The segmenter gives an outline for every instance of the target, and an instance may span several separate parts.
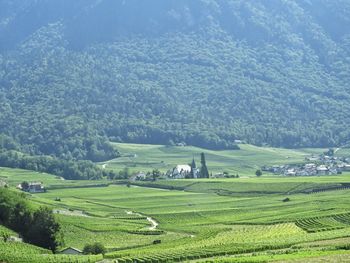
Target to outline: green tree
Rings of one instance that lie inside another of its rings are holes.
[[[89,255],[90,254],[96,255],[99,254],[104,254],[106,253],[106,249],[103,244],[96,242],[97,243],[89,244],[85,245],[83,250],[83,254]]]
[[[258,177],[262,176],[262,172],[259,168],[258,171],[257,169],[255,173],[256,175]]]
[[[128,179],[130,175],[129,169],[130,168],[126,167],[124,169],[119,172],[119,178],[126,179]]]
[[[60,232],[60,225],[56,221],[52,212],[49,208],[43,207],[38,210],[34,212],[33,217],[32,223],[29,230],[25,236],[26,240],[29,240],[32,244],[40,246],[49,249],[54,252],[58,246],[62,244],[62,236]]]
[[[153,169],[152,174],[152,180],[155,181],[161,176],[161,172],[157,169]]]
[[[32,215],[25,203],[21,202],[20,202],[15,205],[15,206],[12,211],[10,218],[10,222],[11,228],[17,232],[22,233],[24,233],[29,229],[32,222]]]
[[[21,184],[22,190],[27,191],[29,188],[29,183],[27,181],[23,181]]]
[[[208,169],[206,163],[205,154],[203,153],[201,153],[201,162],[200,177],[203,178],[209,178],[209,174]]]

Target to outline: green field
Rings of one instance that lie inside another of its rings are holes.
[[[246,175],[239,178],[223,179],[159,180],[155,182],[132,182],[131,186],[104,181],[66,181],[51,175],[16,169],[0,168],[0,178],[9,182],[11,188],[23,181],[43,181],[48,187],[47,193],[27,195],[35,206],[46,205],[53,209],[61,225],[66,245],[82,249],[86,243],[102,242],[108,250],[105,259],[121,262],[177,262],[181,261],[208,262],[339,262],[345,262],[350,256],[350,174],[333,176],[311,177],[289,177],[265,175],[259,178],[253,175],[254,170],[261,165],[303,161],[308,153],[323,151],[310,149],[296,151],[256,147],[242,144],[242,151],[206,151],[209,168],[216,167],[218,172],[222,164],[225,170]],[[166,155],[167,147],[144,145],[124,145],[123,154],[130,153],[136,154],[134,170],[154,167],[143,164],[159,158],[164,161],[164,169],[191,158],[195,151],[199,153],[201,149],[190,147],[172,147]],[[94,262],[102,258],[80,256],[68,257],[51,254],[47,251],[25,244],[6,244],[0,240],[0,261],[14,262],[45,262],[42,257],[49,262]],[[107,168],[120,169],[126,165],[125,156],[120,160],[113,160],[107,163]],[[25,261],[19,259],[20,253],[28,253]],[[7,229],[0,227],[0,233],[9,233]],[[152,244],[156,240],[160,240],[161,244]],[[148,157],[146,148],[150,151]],[[55,201],[58,196],[61,201]]]
[[[43,183],[47,189],[52,189],[59,188],[57,189],[65,188],[69,188],[93,186],[106,185],[111,183],[105,180],[92,181],[84,180],[64,180],[63,178],[50,174],[32,171],[19,169],[0,167],[0,180],[7,182],[10,186],[14,187],[23,182],[23,181],[27,181],[32,182],[32,181],[39,182]]]
[[[313,153],[321,153],[323,149],[302,149],[296,150],[265,147],[261,147],[245,144],[240,145],[241,150],[232,150],[216,151],[203,149],[191,146],[184,146],[186,147],[175,146],[151,145],[115,143],[115,147],[120,151],[122,157],[101,163],[106,169],[121,170],[127,167],[133,172],[137,172],[141,171],[145,172],[150,171],[155,168],[163,172],[173,168],[178,164],[189,164],[194,156],[199,166],[201,152],[205,152],[208,168],[213,174],[217,173],[221,173],[225,171],[231,174],[238,174],[241,176],[249,176],[253,175],[257,169],[264,165],[272,165],[294,163],[299,163],[304,161],[305,157]]]

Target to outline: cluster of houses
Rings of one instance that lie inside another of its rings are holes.
[[[350,171],[350,158],[342,157],[330,156],[323,154],[316,156],[315,155],[305,158],[306,164],[291,164],[285,165],[263,166],[261,171],[270,172],[275,174],[279,174],[287,176],[312,176],[333,175],[340,174],[345,171]]]

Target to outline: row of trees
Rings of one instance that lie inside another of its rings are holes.
[[[56,220],[51,210],[46,207],[42,207],[36,210],[31,209],[24,195],[5,188],[0,188],[0,223],[19,233],[25,241],[38,246],[52,250],[54,252],[59,246],[63,244],[63,237],[60,231],[60,225]]]
[[[0,151],[0,166],[14,168],[18,168],[42,172],[48,173],[63,177],[64,179],[75,180],[96,180],[104,178],[117,179],[122,178],[123,174],[118,174],[112,171],[108,171],[100,168],[90,161],[80,161],[64,160],[53,157],[47,156],[31,156],[15,151]]]

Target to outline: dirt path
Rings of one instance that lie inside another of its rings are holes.
[[[158,226],[159,225],[158,222],[156,222],[153,218],[149,217],[146,218],[149,223],[150,221],[151,226],[147,229],[152,230],[156,230],[156,229]],[[142,217],[143,215],[139,213],[136,213],[132,211],[127,211],[125,212],[129,215],[136,215]]]
[[[147,220],[151,223],[151,227],[149,227],[149,230],[155,230],[157,228],[158,224],[153,218],[149,217],[147,217]]]

